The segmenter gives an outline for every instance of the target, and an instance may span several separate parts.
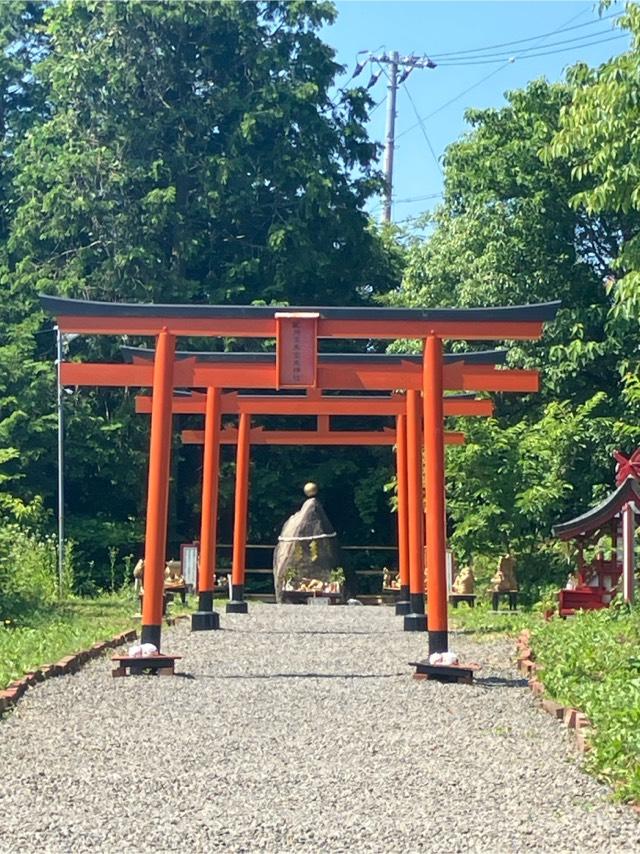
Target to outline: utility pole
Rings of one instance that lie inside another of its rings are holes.
[[[388,224],[391,220],[391,212],[393,177],[393,169],[395,134],[396,102],[399,55],[397,51],[393,51],[389,63],[390,68],[388,88],[384,160],[385,193],[382,217],[382,221]]]
[[[369,54],[368,59],[389,67],[388,80],[387,108],[385,142],[384,163],[385,193],[381,221],[387,223],[391,222],[391,214],[393,183],[393,174],[395,139],[396,100],[398,86],[403,83],[414,69],[435,68],[436,64],[427,56],[420,57],[413,55],[400,57],[398,51],[394,51],[389,54],[385,52],[380,55]]]
[[[57,446],[58,474],[58,572],[59,596],[63,595],[64,585],[65,537],[65,526],[64,467],[64,388],[62,382],[62,363],[68,343],[76,338],[78,334],[63,334],[58,326],[56,326],[56,352],[57,400],[58,439]]]
[[[57,448],[58,454],[58,572],[59,594],[62,598],[64,578],[64,521],[64,422],[63,389],[61,378],[63,355],[63,338],[60,328],[56,325],[57,357],[56,363],[57,371],[57,405],[58,427],[58,444]]]

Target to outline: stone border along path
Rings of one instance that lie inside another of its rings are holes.
[[[452,648],[485,667],[473,687],[412,680],[407,662],[425,654],[426,636],[402,631],[400,622],[389,608],[251,605],[251,615],[225,615],[223,632],[192,634],[184,623],[164,632],[166,651],[184,655],[181,677],[112,679],[108,658],[89,663],[81,672],[48,681],[27,692],[14,712],[0,721],[0,851],[69,852],[223,851],[228,852],[410,852],[637,851],[640,846],[640,821],[631,809],[610,804],[607,790],[580,770],[565,729],[538,708],[512,666],[513,640],[482,641],[467,635],[452,638]]]

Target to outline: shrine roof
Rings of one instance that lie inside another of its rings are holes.
[[[636,513],[640,512],[640,485],[634,477],[628,477],[618,488],[599,504],[583,514],[565,522],[556,524],[552,528],[552,535],[563,540],[567,540],[596,531],[619,514],[624,505],[630,502],[636,502]]]

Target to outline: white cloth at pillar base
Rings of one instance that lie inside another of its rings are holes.
[[[454,666],[459,664],[459,657],[453,652],[443,652],[441,653],[432,653],[429,658],[429,664],[441,666]]]
[[[156,646],[150,643],[144,643],[140,644],[136,644],[130,647],[127,654],[131,657],[147,657],[156,655],[158,651]]]
[[[339,564],[339,550],[335,531],[318,499],[313,497],[306,500],[299,511],[292,515],[284,524],[274,552],[273,565],[274,585],[277,602],[281,602],[283,589],[297,590],[303,579],[320,581],[322,587],[331,581],[331,574]]]

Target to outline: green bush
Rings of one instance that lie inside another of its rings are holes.
[[[640,800],[640,612],[616,601],[610,608],[597,611],[579,612],[569,620],[556,619],[535,628],[532,643],[537,659],[543,667],[542,677],[547,693],[559,702],[583,711],[593,724],[592,749],[586,756],[586,767],[604,781],[615,787],[617,795],[621,800]]]
[[[12,523],[0,527],[0,621],[8,620],[19,621],[22,616],[33,610],[38,610],[53,604],[61,592],[63,596],[70,591],[72,583],[72,572],[73,550],[71,544],[67,544],[63,590],[59,591],[59,584],[57,562],[57,542],[54,536],[40,537],[17,524]]]

